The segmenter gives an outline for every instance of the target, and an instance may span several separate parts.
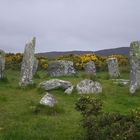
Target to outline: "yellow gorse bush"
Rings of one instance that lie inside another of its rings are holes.
[[[15,68],[16,70],[17,66],[19,69],[23,58],[23,54],[19,53],[14,54],[12,53],[8,53],[10,54],[6,54],[5,60],[6,58],[6,64],[7,68],[13,68],[11,69]],[[48,65],[48,59],[46,57],[38,56],[37,57],[37,58],[39,62],[39,67],[43,69],[47,69]]]
[[[103,70],[107,69],[107,65],[106,60],[109,58],[117,58],[120,66],[128,66],[128,58],[124,56],[120,55],[114,55],[106,57],[100,56],[98,56],[93,53],[90,54],[78,55],[69,54],[71,55],[61,56],[56,59],[59,60],[69,60],[74,62],[74,65],[77,70],[81,70],[84,69],[85,64],[90,61],[94,61],[96,66],[97,70]],[[22,61],[23,55],[24,54],[16,53],[18,54],[8,53],[10,54],[6,54],[6,63],[8,67],[15,67],[15,69],[17,64],[20,69],[20,65]],[[37,56],[37,58],[39,62],[39,68],[43,69],[47,69],[48,67],[48,59],[45,57],[41,56]]]
[[[88,62],[90,61],[94,61],[98,70],[103,70],[107,69],[107,65],[106,60],[109,58],[115,58],[113,57],[117,58],[120,66],[124,66],[128,65],[128,58],[124,56],[118,55],[113,55],[108,57],[98,56],[93,53],[89,54],[79,55],[73,55],[61,56],[57,59],[60,60],[70,60],[74,62],[74,65],[76,69],[80,70],[84,69],[84,65]]]

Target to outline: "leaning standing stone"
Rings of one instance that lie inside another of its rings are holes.
[[[39,86],[41,88],[47,91],[49,91],[55,89],[60,89],[58,88],[64,89],[66,94],[71,94],[74,88],[71,82],[57,79],[52,79],[50,80],[41,82]]]
[[[92,61],[88,61],[90,62],[86,63],[84,69],[85,69],[85,73],[89,75],[96,75],[96,67],[94,62]]]
[[[5,66],[5,52],[2,50],[0,50],[0,79],[4,78],[4,74]]]
[[[108,69],[110,77],[114,78],[118,78],[120,75],[119,69],[118,62],[117,58],[109,58],[107,59]]]
[[[35,57],[34,55],[35,49],[35,36],[31,41],[26,44],[23,58],[21,69],[21,78],[19,84],[21,86],[26,86],[32,84],[33,84],[33,79],[32,81],[33,75],[33,69]]]
[[[133,93],[131,94],[135,93],[136,90],[140,88],[140,41],[134,41],[136,42],[132,42],[130,45],[130,93]]]

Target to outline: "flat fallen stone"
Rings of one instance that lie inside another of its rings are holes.
[[[130,80],[126,79],[110,79],[114,82],[112,83],[119,84],[128,85],[130,82]]]
[[[65,90],[66,93],[70,93],[70,89],[72,93],[73,87],[72,89],[73,86],[71,82],[58,79],[52,79],[50,80],[41,82],[39,86],[43,89],[47,91],[48,91],[61,88],[61,89]]]

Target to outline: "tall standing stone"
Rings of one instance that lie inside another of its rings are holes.
[[[5,66],[5,52],[2,50],[0,50],[0,79],[4,78],[4,74]]]
[[[36,41],[35,36],[31,41],[26,44],[25,47],[23,58],[21,69],[21,78],[19,84],[21,86],[26,86],[32,84],[33,84],[33,78],[32,80],[33,76],[33,71],[35,56],[34,57],[35,49],[35,41],[36,43],[35,39]]]
[[[107,59],[108,69],[110,77],[114,78],[118,78],[120,75],[118,62],[117,58],[109,58]]]
[[[35,56],[34,61],[33,70],[33,74],[34,76],[38,68],[38,64],[39,62]]]
[[[85,64],[84,69],[85,69],[85,73],[88,75],[96,75],[96,67],[94,62],[93,61],[89,61],[89,62]]]
[[[134,41],[136,42],[132,42],[130,45],[130,93],[133,93],[131,94],[135,93],[136,90],[140,88],[140,41]]]

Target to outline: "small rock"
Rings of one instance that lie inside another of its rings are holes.
[[[72,86],[67,89],[65,91],[66,94],[71,94],[73,92],[74,86]]]
[[[46,95],[40,100],[40,104],[43,105],[51,107],[55,107],[54,106],[57,102],[53,96],[54,95],[52,95],[48,93],[46,93]]]

